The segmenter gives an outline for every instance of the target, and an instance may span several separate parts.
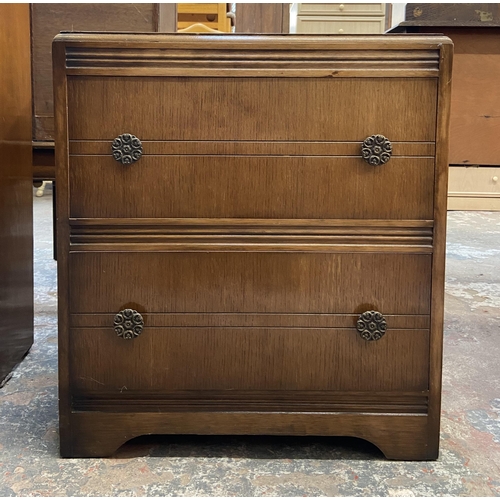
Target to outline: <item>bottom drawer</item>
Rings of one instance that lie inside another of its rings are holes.
[[[496,211],[500,210],[500,168],[488,167],[461,167],[450,167],[449,172],[448,205],[448,210],[487,210]]]
[[[383,16],[375,17],[349,17],[341,16],[337,17],[333,16],[297,16],[297,33],[338,34],[378,34],[383,33],[385,26],[385,19]]]
[[[130,340],[118,337],[111,326],[107,328],[75,328],[70,331],[70,369],[73,395],[104,395],[115,398],[180,391],[423,391],[428,389],[429,333],[428,329],[391,329],[389,320],[387,333],[378,340],[367,341],[353,328],[324,328],[178,327],[149,327],[146,317],[144,329],[138,337]]]

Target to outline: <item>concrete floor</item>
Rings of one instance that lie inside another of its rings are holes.
[[[213,437],[160,436],[143,437],[125,444],[112,459],[59,459],[58,452],[57,410],[57,375],[56,265],[52,258],[51,194],[34,199],[35,233],[35,345],[0,393],[0,496],[500,496],[500,213],[449,212],[441,454],[436,462],[390,462],[373,446],[360,440],[343,438]]]

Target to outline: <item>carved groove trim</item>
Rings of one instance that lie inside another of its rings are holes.
[[[402,230],[429,231],[432,235],[433,220],[417,219],[393,220],[373,219],[282,219],[236,218],[95,218],[69,218],[70,224],[73,228],[103,228],[107,231],[113,227],[129,229],[133,227],[142,230],[152,228],[157,228],[163,232],[169,229],[174,233],[185,232],[213,232],[217,233],[237,231],[247,233],[263,232],[278,234],[294,233],[307,234],[318,232],[332,234],[349,231],[376,233]]]
[[[141,140],[142,144],[147,150],[147,154],[143,152],[144,156],[154,155],[163,156],[264,156],[297,156],[304,157],[313,156],[354,157],[359,158],[359,141],[341,141],[337,142],[319,141],[214,141]],[[392,142],[393,148],[393,158],[399,157],[404,158],[412,157],[423,158],[432,158],[435,154],[435,142]],[[71,156],[86,156],[109,155],[109,140],[90,141],[78,140],[71,140],[69,147]]]
[[[149,74],[169,76],[195,76],[199,77],[224,76],[269,76],[292,77],[301,76],[318,77],[322,76],[343,77],[365,75],[385,77],[407,76],[410,71],[413,76],[439,76],[439,48],[408,49],[408,45],[390,42],[377,49],[378,40],[373,39],[372,50],[359,50],[354,39],[352,44],[329,40],[318,41],[298,38],[284,40],[282,44],[276,37],[270,45],[269,39],[263,39],[263,46],[258,47],[258,41],[252,38],[252,49],[234,50],[234,44],[212,36],[209,45],[201,35],[197,41],[192,37],[184,40],[184,45],[179,45],[180,39],[158,39],[148,46],[149,38],[143,47],[137,45],[132,49],[121,46],[118,41],[115,48],[110,40],[105,47],[72,47],[69,43],[66,49],[67,74],[140,75],[146,70]],[[187,40],[195,51],[187,49]]]
[[[118,395],[102,393],[97,394],[89,395],[82,399],[78,398],[73,401],[74,409],[103,411],[108,408],[114,411],[134,411],[157,412],[159,407],[163,411],[232,411],[236,410],[253,412],[268,411],[354,412],[387,413],[410,413],[425,414],[428,410],[428,393],[412,393],[393,395],[385,393],[355,393],[328,391],[204,391],[204,398],[198,393],[194,395],[187,391],[178,391],[174,393],[152,394],[148,395],[143,392],[139,394],[127,391]]]
[[[371,341],[380,340],[387,330],[387,325],[386,320],[382,314],[377,311],[366,311],[359,316],[356,327],[360,335],[364,340]]]
[[[105,245],[109,246],[146,245],[162,246],[174,250],[178,248],[201,249],[229,249],[235,251],[248,248],[268,250],[293,248],[300,248],[307,251],[319,251],[335,249],[341,251],[355,250],[368,251],[370,246],[393,252],[403,251],[405,252],[432,253],[433,237],[432,221],[392,221],[384,225],[384,221],[362,221],[358,224],[353,221],[332,221],[302,220],[212,219],[163,219],[154,220],[72,219],[70,240],[76,251],[76,245],[86,245],[86,250],[91,250],[91,246]]]
[[[355,326],[359,316],[358,314],[336,314],[324,313],[319,315],[298,313],[242,313],[238,314],[224,313],[203,313],[149,312],[145,318],[148,328],[180,328],[203,327],[234,328],[240,327],[245,328],[305,328],[351,329]],[[390,322],[392,331],[397,330],[402,334],[410,334],[416,330],[430,330],[430,315],[385,315],[386,320]],[[107,328],[114,317],[112,313],[76,313],[70,315],[70,328]]]

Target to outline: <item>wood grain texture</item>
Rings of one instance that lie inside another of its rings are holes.
[[[150,327],[283,327],[306,328],[354,328],[360,314],[331,314],[323,313],[319,314],[281,313],[158,313],[148,313],[143,311],[142,315],[146,324]],[[79,313],[70,315],[70,327],[75,328],[109,328],[113,323],[114,313]],[[430,317],[424,314],[420,315],[403,315],[383,314],[392,329],[400,330],[404,329],[423,330],[428,330],[430,326]]]
[[[387,333],[378,341],[367,341],[361,338],[355,329],[253,328],[249,327],[177,328],[146,327],[139,337],[132,340],[124,340],[116,335],[111,325],[105,329],[71,329],[70,334],[70,356],[77,360],[72,364],[71,377],[74,394],[83,395],[104,392],[111,398],[120,398],[120,392],[129,391],[142,394],[191,390],[204,391],[215,390],[246,391],[250,390],[271,391],[291,390],[312,391],[423,391],[428,389],[429,334],[427,330],[392,330],[389,324]]]
[[[239,413],[235,412],[222,412],[132,413],[79,412],[72,414],[71,421],[74,431],[70,439],[62,444],[61,453],[63,457],[99,457],[112,455],[120,445],[133,438],[145,434],[219,434],[222,428],[228,434],[316,435],[321,436],[352,436],[368,440],[380,448],[387,458],[397,460],[435,460],[438,455],[438,449],[427,444],[425,434],[428,422],[426,416],[409,414],[402,419],[400,415],[380,415],[358,414],[343,415],[338,413],[311,414],[266,412]]]
[[[433,222],[425,220],[321,219],[278,219],[170,218],[140,218],[130,219],[103,218],[83,219],[71,219],[71,234],[70,239],[73,251],[95,251],[118,250],[150,251],[153,246],[155,250],[170,251],[284,251],[293,250],[305,252],[376,252],[432,253]]]
[[[11,371],[23,358],[33,343],[33,236],[31,162],[31,109],[29,23],[29,6],[25,4],[0,4],[0,43],[3,48],[0,64],[0,152],[1,163],[0,174],[0,237],[2,244],[2,251],[0,261],[0,308],[2,315],[0,326],[0,387],[4,383]]]
[[[66,456],[103,456],[111,453],[126,440],[144,433],[198,433],[351,435],[371,440],[390,458],[435,459],[438,452],[443,297],[447,128],[449,97],[450,40],[442,37],[363,37],[212,35],[137,35],[80,33],[59,35],[54,44],[59,122],[58,182],[64,183],[57,216],[64,235],[59,263],[61,382],[61,455]],[[371,167],[357,155],[362,140],[373,134],[385,134],[394,144],[394,155],[386,165]],[[143,141],[143,158],[130,166],[119,165],[110,155],[110,142],[122,133],[132,133]],[[113,315],[126,308],[136,309],[144,316],[145,330],[134,340],[120,339],[113,330]],[[356,332],[357,315],[374,309],[384,314],[389,330],[379,341],[367,342]]]
[[[427,414],[428,391],[401,392],[351,391],[307,391],[294,390],[260,391],[254,390],[246,391],[240,390],[206,391],[178,391],[168,392],[162,389],[160,393],[140,391],[136,392],[123,389],[118,393],[112,394],[103,390],[73,397],[73,408],[77,411],[93,411],[122,413],[138,412],[142,413],[151,412],[217,411],[262,412],[295,412],[299,409],[304,412],[315,413],[333,412],[368,413],[400,413]]]
[[[65,44],[54,44],[52,52],[53,62],[54,104],[55,140],[57,147],[55,151],[57,192],[55,207],[56,220],[57,244],[58,326],[58,385],[59,407],[59,430],[61,443],[72,440],[71,408],[71,391],[69,379],[69,369],[70,365],[69,352],[69,340],[66,333],[69,328],[69,317],[68,294],[58,292],[62,290],[69,290],[69,227],[67,220],[69,216],[68,203],[69,199],[68,182],[68,172],[69,154],[67,128],[67,79],[65,73]]]
[[[54,139],[53,107],[53,94],[51,48],[53,38],[61,31],[94,30],[143,32],[147,31],[156,31],[154,16],[154,4],[130,4],[126,3],[116,4],[61,4],[34,3],[30,5],[31,11],[32,76],[33,84],[33,111],[34,115],[33,134],[33,139],[44,141]]]
[[[428,314],[430,305],[429,295],[432,257],[427,255],[345,253],[273,253],[209,252],[201,253],[179,252],[160,252],[140,253],[129,251],[121,252],[70,253],[70,282],[79,284],[69,290],[71,313],[116,313],[131,304],[140,312],[190,312],[274,313],[358,313],[375,308],[384,314]]]
[[[402,22],[401,28],[411,33],[432,33],[438,30],[451,38],[454,44],[453,83],[451,92],[449,165],[482,165],[495,166],[500,165],[500,145],[497,139],[500,134],[500,96],[496,90],[500,75],[500,45],[498,41],[500,34],[500,26],[491,26],[496,23],[479,22],[477,27],[470,26],[470,23],[462,22],[455,15],[455,19],[430,26]],[[464,4],[460,8],[480,10],[480,5]],[[493,12],[498,11],[498,4],[487,4]],[[448,6],[433,4],[449,14]],[[485,208],[488,209],[487,200],[484,200]]]
[[[141,140],[143,147],[143,155],[216,155],[271,156],[360,156],[361,146],[360,142],[310,141],[229,141],[157,141]],[[400,142],[392,141],[392,157],[435,157],[435,142]],[[70,141],[70,155],[75,156],[103,155],[109,156],[111,148],[109,140],[77,140]]]
[[[431,334],[430,343],[431,357],[429,367],[430,396],[429,411],[429,446],[436,449],[439,445],[439,436],[441,409],[441,397],[442,373],[444,306],[445,281],[446,239],[447,205],[446,198],[448,183],[448,168],[449,134],[450,117],[453,45],[449,44],[443,47],[441,65],[442,77],[439,84],[438,105],[441,111],[437,118],[437,135],[436,139],[439,145],[436,151],[434,219],[435,223],[435,235],[432,268],[431,321]]]
[[[386,79],[264,78],[246,78],[242,74],[240,78],[136,78],[68,77],[69,134],[72,139],[87,140],[111,140],[123,133],[132,133],[142,140],[209,141],[361,141],[374,134],[381,134],[393,141],[435,141],[435,124],[436,80],[423,78]],[[393,111],[404,107],[412,120],[406,121],[404,115]],[[332,95],[341,95],[343,99],[332,99]],[[170,98],[162,98],[166,92]]]
[[[30,23],[32,57],[31,71],[32,77],[33,107],[33,139],[35,143],[33,150],[33,178],[43,180],[55,180],[54,142],[54,120],[51,47],[53,37],[63,30],[87,29],[91,30],[104,29],[112,31],[143,31],[176,32],[176,4],[142,4],[116,4],[110,5],[96,4],[31,4]],[[43,144],[48,141],[49,145]]]
[[[143,217],[178,218],[204,217],[209,218],[326,218],[432,219],[433,209],[434,159],[421,159],[391,158],[387,164],[374,167],[358,157],[292,157],[211,156],[207,155],[166,157],[156,156],[143,157],[135,164],[124,166],[109,156],[71,157],[69,186],[71,195],[70,216],[78,218],[139,218]]]
[[[285,3],[237,3],[237,14],[235,26],[236,33],[289,33],[289,4]]]
[[[500,45],[499,41],[500,27],[486,32],[478,29],[474,32],[461,33],[456,30],[449,34],[453,38],[456,57],[454,59],[450,127],[450,148],[449,163],[461,165],[500,165],[500,145],[498,139],[500,135],[500,97],[497,91],[497,83],[500,79]]]

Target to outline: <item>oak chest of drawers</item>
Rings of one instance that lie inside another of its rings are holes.
[[[447,173],[447,134],[452,43],[445,37],[411,36],[331,37],[326,36],[148,35],[75,33],[57,35],[53,47],[55,94],[58,226],[60,409],[61,455],[70,457],[106,456],[130,439],[143,434],[259,434],[356,436],[373,442],[390,459],[436,459],[439,437]]]

